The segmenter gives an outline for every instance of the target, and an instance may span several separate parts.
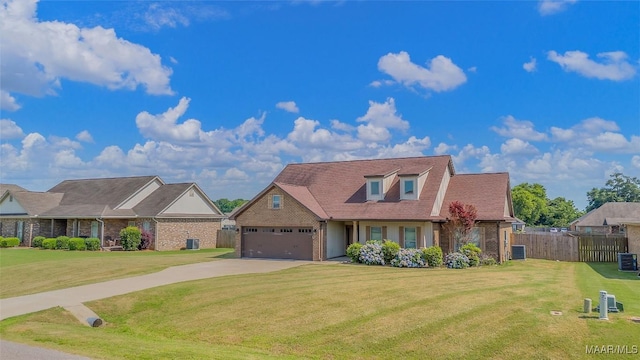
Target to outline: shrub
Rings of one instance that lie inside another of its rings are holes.
[[[455,252],[453,253],[449,253],[445,258],[444,264],[449,268],[460,269],[461,269],[469,267],[469,260],[467,256],[459,252]]]
[[[490,266],[497,265],[497,264],[496,260],[492,257],[483,254],[480,258],[480,265]]]
[[[442,249],[438,246],[430,246],[432,247],[422,248],[422,255],[424,260],[428,265],[430,267],[440,267],[443,263],[443,254]]]
[[[86,249],[90,251],[95,251],[100,249],[100,240],[97,238],[86,238],[85,240],[84,238]]]
[[[422,257],[422,253],[421,250],[415,249],[400,249],[396,255],[390,262],[391,266],[398,267],[407,267],[411,268],[426,267],[427,265]]]
[[[60,236],[56,238],[56,249],[61,249],[68,250],[69,248],[69,240],[70,238],[66,236]]]
[[[394,259],[400,250],[400,245],[390,240],[385,240],[382,244],[382,250],[385,263],[389,263],[392,259]]]
[[[369,265],[385,265],[385,262],[382,250],[382,245],[378,242],[369,242],[360,248],[359,262]]]
[[[39,248],[43,247],[42,246],[42,243],[45,238],[44,236],[37,236],[33,238],[32,243],[32,247]]]
[[[361,249],[363,245],[359,243],[354,243],[350,245],[349,246],[346,251],[347,256],[351,259],[352,262],[359,262],[360,250]]]
[[[81,238],[71,238],[70,240],[69,238],[68,246],[69,250],[77,250],[82,251],[86,250],[86,248],[85,239]]]
[[[144,229],[141,233],[141,241],[139,246],[139,250],[143,250],[150,249],[153,247],[154,236],[152,232],[145,230]]]
[[[0,239],[0,247],[4,248],[13,247],[19,246],[21,241],[20,240],[19,238],[15,237],[6,237],[8,238],[4,238]]]
[[[45,249],[49,249],[51,250],[56,249],[57,239],[55,238],[48,238],[44,240],[43,239],[42,246]]]
[[[127,251],[138,250],[141,240],[141,231],[137,227],[133,226],[129,226],[124,228],[120,231],[121,244],[123,248],[123,250]]]
[[[468,243],[466,244],[460,248],[460,252],[467,256],[469,260],[469,265],[472,266],[478,266],[480,265],[480,261],[479,256],[481,252],[481,250],[479,247],[472,243]]]

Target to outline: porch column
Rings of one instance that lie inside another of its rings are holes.
[[[358,227],[358,221],[353,221],[353,231],[352,238],[355,244],[355,242],[358,242],[359,244],[358,232],[359,234]]]

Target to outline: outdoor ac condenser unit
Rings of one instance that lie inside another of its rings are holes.
[[[191,250],[198,250],[199,248],[199,239],[187,239],[186,248],[186,249]]]
[[[512,245],[511,250],[512,259],[515,260],[526,260],[526,249],[525,245]]]
[[[637,254],[625,253],[618,253],[618,260],[619,270],[622,271],[637,271],[638,269],[638,263]]]

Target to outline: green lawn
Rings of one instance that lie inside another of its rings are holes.
[[[129,252],[119,251],[111,252],[44,250],[29,248],[11,248],[9,249],[0,249],[0,298],[5,298],[64,288],[148,273],[156,272],[171,266],[214,260],[220,256],[224,257],[229,255],[234,249],[204,249],[196,251],[171,251],[163,252],[143,251]]]
[[[374,358],[383,359],[413,358],[418,359],[582,359],[603,358],[608,356],[586,354],[585,346],[620,345],[632,352],[634,345],[640,347],[640,325],[629,321],[630,316],[640,316],[640,281],[635,275],[617,272],[614,264],[573,263],[539,260],[529,260],[500,266],[460,270],[436,269],[404,269],[337,264],[314,264],[272,273],[223,277],[177,284],[93,302],[87,304],[107,322],[100,328],[87,328],[60,308],[0,321],[0,335],[5,339],[47,347],[100,359],[233,359],[294,358],[344,359]],[[610,314],[610,321],[597,320],[597,314],[586,315],[581,312],[584,298],[589,297],[596,301],[601,288],[614,294],[625,306],[626,313]],[[550,311],[562,311],[562,316],[551,316]],[[626,355],[622,358],[634,358],[638,355]]]

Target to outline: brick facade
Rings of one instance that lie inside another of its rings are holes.
[[[627,232],[628,242],[628,249],[629,253],[637,254],[640,255],[640,224],[628,224],[626,228]]]
[[[506,260],[505,239],[508,241],[512,232],[512,228],[510,223],[502,222],[477,222],[475,227],[479,228],[480,242],[479,246],[482,251],[482,253],[493,258],[498,262],[502,262]],[[446,226],[442,226],[440,241],[440,246],[445,254],[449,253],[454,251],[454,247],[453,240],[446,228]]]
[[[187,238],[199,239],[199,248],[216,248],[217,231],[221,229],[221,223],[220,219],[191,219],[158,219],[157,227],[156,250],[174,250],[185,249]]]
[[[273,187],[236,217],[236,228],[241,230],[244,227],[258,227],[262,226],[283,227],[312,227],[318,231],[312,235],[313,246],[313,260],[322,260],[326,259],[326,223],[322,228],[316,216],[305,207],[301,205],[293,198],[278,188]],[[236,257],[241,257],[242,252],[241,245],[242,230],[236,233],[235,251]],[[271,200],[273,195],[281,195],[282,203],[280,209],[271,209]],[[320,253],[320,240],[322,237],[322,244],[323,254]]]

